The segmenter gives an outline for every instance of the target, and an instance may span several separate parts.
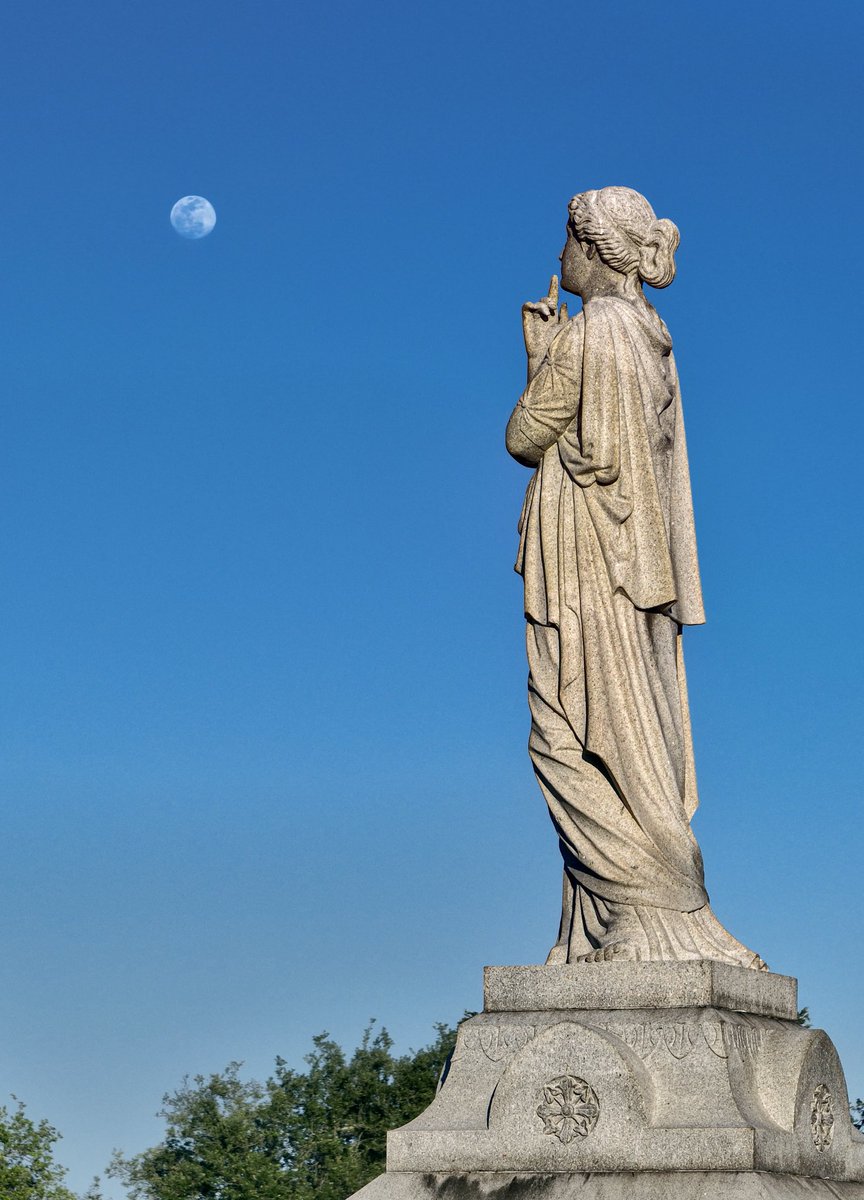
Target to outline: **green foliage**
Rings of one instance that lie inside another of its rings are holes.
[[[74,1195],[61,1184],[66,1170],[54,1162],[53,1149],[60,1135],[45,1119],[36,1124],[27,1116],[23,1103],[17,1102],[13,1110],[0,1105],[0,1197],[4,1200],[75,1200]]]
[[[169,1200],[185,1200],[189,1197],[215,1197],[234,1200],[253,1195],[265,1200],[278,1196],[278,1162],[274,1162],[268,1137],[269,1131],[263,1108],[264,1091],[256,1082],[244,1083],[238,1076],[240,1063],[233,1063],[220,1075],[196,1076],[191,1083],[186,1079],[178,1091],[165,1097],[161,1115],[168,1125],[164,1143],[127,1161],[117,1154],[107,1174],[122,1179],[133,1197],[157,1196]]]
[[[797,1016],[797,1023],[801,1026],[807,1028],[811,1028],[811,1020],[809,1012],[809,1008],[805,1006],[798,1011]]]
[[[239,1079],[240,1064],[233,1063],[219,1075],[198,1076],[164,1099],[165,1139],[157,1146],[130,1158],[116,1153],[108,1174],[124,1182],[133,1200],[277,1200],[344,1200],[385,1168],[385,1133],[415,1117],[433,1099],[439,1073],[455,1042],[455,1030],[439,1024],[433,1043],[417,1052],[395,1057],[387,1030],[369,1028],[351,1058],[325,1033],[313,1039],[313,1051],[306,1057],[307,1071],[294,1071],[278,1058],[273,1075],[264,1085]]]

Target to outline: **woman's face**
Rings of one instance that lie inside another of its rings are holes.
[[[562,288],[566,291],[581,297],[584,303],[598,296],[627,296],[628,278],[632,278],[605,263],[592,243],[581,242],[568,223],[567,240],[559,258],[561,264],[560,279]]]
[[[567,233],[567,239],[559,258],[561,265],[561,271],[560,275],[562,288],[572,294],[582,296],[584,287],[592,276],[592,261],[588,259],[586,249],[579,241],[568,222]]]

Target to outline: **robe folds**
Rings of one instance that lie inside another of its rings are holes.
[[[668,330],[648,302],[605,297],[589,301],[578,316],[561,327],[510,418],[507,447],[522,461],[537,462],[523,505],[516,570],[523,576],[528,640],[532,761],[560,839],[565,862],[565,923],[572,953],[596,945],[611,904],[693,913],[707,904],[701,856],[689,824],[697,802],[680,626],[704,622],[681,400]]]

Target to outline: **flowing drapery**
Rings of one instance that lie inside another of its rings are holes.
[[[668,330],[650,305],[606,296],[589,301],[579,316],[562,326],[511,417],[507,445],[528,448],[516,457],[538,463],[523,504],[517,569],[524,578],[532,726],[529,745],[534,768],[560,839],[565,865],[565,890],[560,945],[569,960],[599,944],[612,908],[637,914],[653,953],[662,958],[691,954],[735,959],[751,954],[718,925],[707,905],[701,854],[689,824],[697,803],[690,725],[680,637],[681,625],[704,622],[680,394]],[[700,914],[697,919],[676,923],[671,914]]]

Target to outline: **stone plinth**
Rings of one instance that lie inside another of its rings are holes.
[[[850,1125],[845,1079],[833,1045],[822,1031],[801,1028],[795,1020],[796,987],[794,979],[711,962],[486,968],[484,1012],[464,1022],[434,1103],[414,1121],[388,1135],[387,1172],[362,1191],[363,1200],[569,1200],[653,1200],[667,1197],[718,1200],[820,1196],[864,1200],[864,1141]]]
[[[487,967],[484,972],[484,1012],[553,1010],[630,1009],[661,1009],[695,1007],[714,1007],[793,1020],[797,1017],[797,981],[790,977],[705,960],[690,962],[648,963],[610,963],[542,966]]]

